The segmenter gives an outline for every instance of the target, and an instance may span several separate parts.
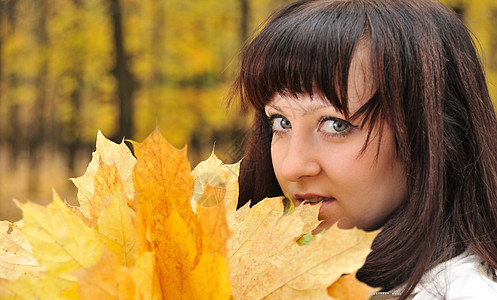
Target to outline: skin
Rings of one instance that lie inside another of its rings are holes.
[[[354,124],[348,122],[327,100],[315,93],[312,99],[307,93],[296,97],[289,95],[275,94],[265,110],[273,125],[273,139],[271,147],[272,161],[276,177],[285,195],[289,196],[296,206],[303,204],[310,205],[321,205],[319,215],[321,223],[313,232],[319,232],[337,222],[340,228],[349,228],[356,227],[367,230],[379,229],[407,195],[406,178],[403,164],[396,158],[395,143],[391,128],[387,123],[383,127],[381,143],[378,153],[378,132],[373,130],[370,142],[365,151],[361,153],[367,137],[367,128],[358,127],[362,120],[354,120]],[[368,49],[363,45],[359,45],[353,58],[348,80],[348,99],[351,115],[361,107],[374,93],[374,86],[370,70]]]

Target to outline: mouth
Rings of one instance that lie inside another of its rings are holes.
[[[330,202],[334,200],[335,200],[335,198],[331,196],[325,196],[314,194],[296,194],[294,198],[299,204],[303,204],[301,203],[312,205],[316,205],[323,202]]]

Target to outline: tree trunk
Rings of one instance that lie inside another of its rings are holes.
[[[9,169],[13,170],[17,170],[18,161],[21,148],[20,145],[21,140],[21,135],[19,123],[19,104],[16,102],[10,105],[8,115],[8,119],[10,130],[8,134],[8,141],[10,149]],[[10,76],[9,81],[11,89],[16,89],[18,84],[17,76]]]
[[[76,74],[75,77],[78,84],[76,88],[72,92],[70,96],[71,109],[71,113],[69,122],[68,127],[69,131],[68,150],[68,168],[72,177],[74,173],[77,153],[80,147],[81,147],[79,127],[78,121],[80,117],[81,91],[81,87],[83,83],[82,77],[80,73],[80,70],[76,70]]]
[[[33,116],[30,128],[29,147],[29,153],[30,169],[28,183],[28,191],[31,193],[37,193],[39,186],[39,168],[42,157],[42,150],[43,142],[45,139],[45,114],[47,102],[46,91],[48,67],[47,56],[47,42],[48,38],[47,29],[47,24],[48,8],[46,0],[41,0],[37,3],[39,6],[39,21],[37,31],[38,46],[40,50],[41,62],[38,71],[36,82],[37,95],[34,106],[32,116]]]
[[[241,28],[240,35],[242,44],[247,40],[248,36],[249,28],[250,24],[250,0],[240,0],[241,15],[240,22],[240,30]]]
[[[5,58],[1,55],[0,60],[1,68],[0,82],[2,82],[0,93],[0,105],[4,105],[7,109],[6,110],[7,125],[2,130],[4,133],[4,137],[10,148],[8,167],[14,171],[17,167],[18,159],[20,151],[21,134],[19,124],[19,104],[11,99],[4,98],[7,90],[14,90],[18,88],[19,81],[16,73],[5,76],[9,73],[6,71],[9,67]],[[1,15],[0,15],[2,27],[1,31],[2,39],[12,35],[16,24],[16,10],[17,0],[12,0],[8,2],[1,2]]]
[[[75,175],[77,154],[82,146],[81,140],[80,123],[79,125],[81,106],[81,98],[82,88],[84,84],[84,74],[83,67],[85,63],[81,56],[73,56],[72,65],[77,66],[70,74],[71,78],[77,83],[76,86],[70,95],[70,101],[71,111],[68,124],[65,124],[67,130],[65,139],[63,139],[64,143],[67,148],[67,165],[71,177]],[[77,14],[84,9],[80,0],[72,0],[77,9]],[[74,18],[76,19],[75,28],[80,28],[81,20],[79,16]]]
[[[154,5],[153,24],[154,24],[152,33],[151,46],[152,55],[154,64],[152,69],[153,74],[148,88],[155,90],[159,86],[163,84],[164,80],[164,76],[163,72],[160,68],[162,65],[164,58],[164,49],[163,45],[165,38],[165,33],[164,29],[165,25],[165,10],[163,1],[157,1]]]
[[[128,138],[132,138],[134,133],[133,106],[134,79],[128,65],[128,58],[125,51],[124,44],[124,40],[122,20],[122,12],[120,0],[111,0],[110,11],[111,9],[112,22],[114,29],[114,45],[116,57],[116,64],[113,71],[117,84],[119,103],[119,130],[116,139],[118,140],[124,137]]]

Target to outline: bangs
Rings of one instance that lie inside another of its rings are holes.
[[[361,41],[368,41],[370,35],[367,16],[364,7],[359,3],[351,1],[317,1],[308,3],[299,2],[288,6],[278,11],[270,17],[265,27],[246,49],[243,58],[240,73],[235,84],[241,97],[241,101],[244,108],[252,107],[258,110],[263,110],[275,94],[299,96],[306,93],[312,97],[315,93],[325,98],[340,112],[349,117],[347,92],[349,71],[355,49]],[[357,113],[366,113],[367,108],[363,107]],[[372,98],[365,106],[371,107]]]

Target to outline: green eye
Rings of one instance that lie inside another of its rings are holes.
[[[332,125],[334,129],[336,132],[340,132],[345,131],[348,127],[345,123],[338,121],[333,121],[333,125]]]
[[[281,127],[284,129],[288,129],[291,128],[291,124],[289,120],[285,118],[281,118],[280,122],[279,122]]]
[[[337,120],[326,120],[322,122],[321,127],[321,131],[331,133],[337,133],[342,132],[348,129],[349,125],[344,122]]]
[[[283,131],[287,130],[292,128],[291,122],[286,118],[280,115],[274,115],[270,117],[270,120],[272,124],[272,129],[274,132]]]
[[[324,133],[334,135],[344,136],[345,134],[350,133],[352,129],[358,127],[357,125],[354,125],[350,123],[349,122],[339,118],[327,116],[320,118],[319,125],[319,130]]]

